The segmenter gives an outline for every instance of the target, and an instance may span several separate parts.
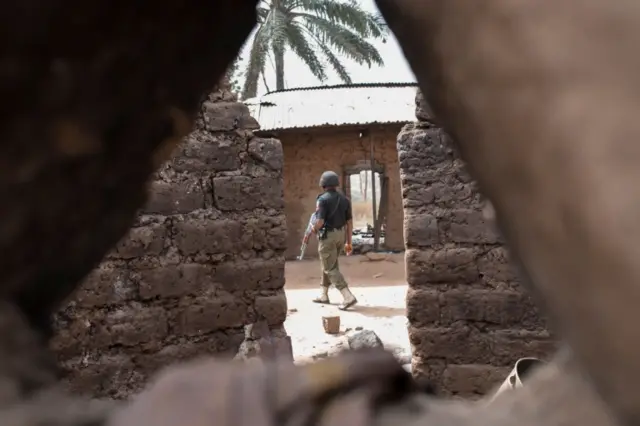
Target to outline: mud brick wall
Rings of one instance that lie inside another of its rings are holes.
[[[341,175],[345,167],[353,166],[364,160],[370,160],[370,149],[369,140],[364,141],[358,137],[361,127],[337,127],[302,129],[287,132],[277,135],[283,146],[284,156],[285,212],[287,221],[288,237],[286,257],[293,259],[300,254],[300,246],[310,215],[314,212],[317,195],[321,192],[318,186],[319,178],[325,170],[332,170]],[[374,161],[384,167],[385,173],[389,180],[386,232],[384,247],[390,250],[400,250],[404,249],[402,226],[402,203],[398,167],[398,155],[396,149],[396,137],[401,128],[400,124],[373,125],[366,127],[374,146]],[[306,257],[317,257],[317,239],[311,239],[306,250]]]
[[[155,371],[174,362],[207,354],[235,355],[243,341],[247,324],[268,323],[274,341],[291,350],[282,325],[288,312],[284,291],[284,254],[286,239],[282,178],[283,154],[279,140],[256,138],[251,131],[259,126],[243,104],[237,102],[227,90],[221,89],[210,95],[204,103],[193,133],[188,136],[172,160],[160,171],[151,186],[150,198],[130,232],[86,280],[80,290],[55,319],[57,334],[51,343],[66,373],[66,379],[72,390],[100,397],[124,398],[136,392]]]
[[[510,263],[507,251],[500,236],[482,215],[483,201],[444,131],[434,122],[422,96],[417,94],[417,123],[405,126],[397,139],[404,211],[405,257],[408,284],[407,307],[410,339],[413,347],[412,366],[414,375],[432,380],[446,393],[468,397],[481,395],[503,381],[517,359],[526,356],[545,358],[553,351],[554,344],[534,306],[519,284],[516,272]]]

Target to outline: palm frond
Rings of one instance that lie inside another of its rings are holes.
[[[295,0],[295,7],[290,11],[294,12],[298,9],[325,19],[329,21],[350,29],[359,36],[365,38],[381,38],[386,36],[389,31],[387,25],[380,15],[371,13],[365,10],[357,3],[352,1],[346,2],[338,0]]]
[[[258,80],[265,67],[266,60],[268,52],[269,42],[263,26],[259,27],[254,36],[249,55],[249,59],[244,73],[245,75],[245,79],[242,91],[242,98],[245,99],[255,96],[257,92]]]
[[[311,46],[308,42],[302,29],[297,23],[292,22],[287,27],[287,41],[292,50],[307,66],[316,78],[322,82],[326,81],[327,77],[324,65],[320,60]]]
[[[389,31],[385,21],[377,14],[371,13],[363,9],[357,0],[261,0],[257,8],[258,20],[258,28],[252,41],[245,76],[243,91],[243,97],[255,96],[260,78],[266,86],[265,68],[269,66],[268,61],[275,62],[270,64],[276,71],[276,85],[281,87],[284,76],[283,65],[284,54],[289,49],[304,62],[316,78],[323,82],[327,79],[326,71],[330,66],[345,83],[351,83],[351,78],[343,62],[342,56],[350,59],[361,65],[383,65],[383,60],[378,51],[367,39],[385,38]]]
[[[272,47],[283,47],[286,43],[287,35],[286,28],[291,18],[284,13],[280,8],[272,8],[269,13],[268,18],[263,25],[265,31]]]
[[[383,65],[384,62],[376,47],[358,35],[346,28],[330,21],[310,14],[299,14],[299,18],[303,18],[303,25],[322,42],[329,45],[332,49],[361,65],[366,64],[370,67],[373,65]]]
[[[325,57],[326,57],[327,61],[345,84],[351,84],[352,80],[346,68],[333,52],[329,48],[326,43],[322,42],[317,36],[309,31],[305,27],[305,29],[308,34],[316,43]]]

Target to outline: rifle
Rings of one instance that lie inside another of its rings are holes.
[[[311,216],[308,223],[303,239],[303,242],[302,242],[300,255],[297,258],[297,260],[302,260],[304,257],[304,255],[307,245],[306,241],[308,236],[312,233],[312,229],[317,219],[317,212],[314,212]]]

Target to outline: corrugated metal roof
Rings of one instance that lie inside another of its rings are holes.
[[[383,123],[402,123],[415,121],[415,98],[417,87],[416,83],[388,83],[386,84],[365,84],[316,87],[284,90],[267,93],[259,98],[248,99],[244,102],[249,108],[253,117],[259,122],[262,131],[267,131],[315,127]]]

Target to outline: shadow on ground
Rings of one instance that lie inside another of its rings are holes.
[[[387,317],[406,316],[406,308],[402,308],[379,306],[372,306],[356,305],[350,310],[356,313],[369,317],[379,317],[377,318]]]

